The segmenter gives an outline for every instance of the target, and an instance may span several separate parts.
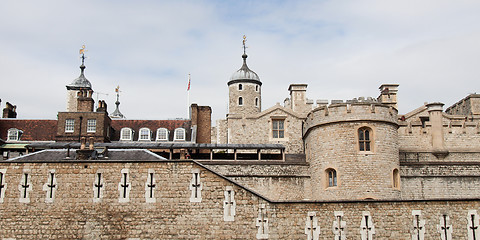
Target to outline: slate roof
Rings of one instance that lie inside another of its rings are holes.
[[[114,149],[108,150],[107,158],[103,157],[98,159],[92,160],[76,160],[76,150],[71,149],[69,154],[67,149],[47,149],[7,160],[5,162],[45,162],[68,161],[96,161],[100,160],[105,161],[127,161],[131,162],[140,161],[149,161],[168,160],[151,152],[147,150],[141,149]]]

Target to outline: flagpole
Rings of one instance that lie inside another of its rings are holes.
[[[191,82],[190,72],[188,75],[188,79],[187,94],[187,119],[191,118],[190,117],[190,80]]]

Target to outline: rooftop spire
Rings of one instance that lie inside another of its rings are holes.
[[[115,89],[116,95],[116,100],[115,105],[116,103],[116,108],[112,114],[109,116],[112,118],[122,118],[122,119],[126,117],[120,112],[119,107],[120,104],[119,99],[119,95],[120,89],[119,91],[119,87],[118,85]]]
[[[85,53],[87,50],[85,49],[85,45],[82,45],[82,47],[79,51],[79,54],[81,54],[82,63],[80,67],[81,71],[81,75],[70,84],[66,86],[68,90],[72,90],[87,89],[92,89],[91,84],[86,78],[84,74],[85,67],[84,63],[85,57]]]

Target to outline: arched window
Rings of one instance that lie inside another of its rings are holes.
[[[156,140],[159,141],[167,141],[168,139],[168,130],[165,128],[159,128],[157,131],[157,136]]]
[[[239,91],[243,90],[243,85],[241,84],[238,85],[238,90],[241,90]]]
[[[175,128],[174,136],[174,140],[177,141],[185,141],[185,129],[183,128],[177,128],[176,130]]]
[[[120,140],[127,141],[132,141],[133,139],[133,130],[130,128],[129,128],[125,127],[127,128],[122,128],[120,134]]]
[[[395,189],[400,189],[400,179],[399,170],[395,168],[392,173],[392,187]]]
[[[325,171],[327,177],[327,181],[326,186],[329,187],[333,187],[337,186],[337,174],[335,169],[330,168]]]
[[[244,98],[240,97],[238,99],[238,105],[241,106],[243,105],[243,99]]]
[[[258,107],[259,105],[259,99],[257,98],[255,98],[255,106]]]
[[[371,150],[372,130],[370,128],[366,127],[363,127],[358,130],[358,137],[359,147],[359,151],[371,151]]]
[[[150,129],[146,128],[141,128],[139,132],[139,135],[138,140],[141,141],[150,141],[151,139],[151,133]]]
[[[10,128],[7,133],[7,141],[19,141],[23,132],[22,131],[15,128]]]
[[[259,91],[259,86],[257,84],[255,87],[255,91],[259,92],[257,91]]]

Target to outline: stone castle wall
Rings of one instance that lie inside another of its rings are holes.
[[[243,118],[238,115],[234,116],[229,116],[227,120],[228,121],[227,125],[228,143],[237,144],[253,144],[251,143],[260,144],[284,144],[286,153],[303,153],[302,126],[302,120],[279,109],[277,109],[270,113],[259,116],[258,118],[253,116],[251,117]],[[272,120],[276,119],[280,119],[284,120],[285,135],[284,138],[273,138],[272,133]]]
[[[308,165],[302,164],[271,164],[267,162],[263,164],[242,163],[234,164],[222,164],[208,163],[209,168],[233,180],[246,187],[264,195],[273,200],[293,200],[306,199],[305,193],[311,192],[310,187],[310,177],[308,174]]]
[[[425,239],[436,239],[440,237],[442,224],[451,229],[452,239],[466,239],[469,231],[480,231],[470,229],[471,214],[478,219],[476,212],[480,210],[480,200],[404,201],[357,201],[335,202],[293,201],[270,201],[190,161],[122,162],[75,161],[67,162],[44,161],[36,163],[0,163],[0,169],[4,175],[4,194],[0,206],[0,237],[16,239],[234,239],[306,239],[309,233],[321,239],[332,239],[335,235],[334,223],[341,217],[341,233],[348,239],[360,239],[362,235],[367,234],[365,229],[374,230],[374,239],[411,239],[414,234],[416,214],[421,222]],[[224,205],[227,188],[234,192],[235,210],[233,219],[225,218]],[[198,172],[200,177],[201,200],[191,201],[192,195],[191,185],[193,172]],[[30,177],[29,202],[20,202],[22,176],[26,171]],[[98,172],[102,172],[104,190],[102,199],[94,201],[94,185],[95,177]],[[148,176],[152,171],[155,175],[155,200],[148,202],[146,198]],[[53,201],[47,201],[49,174],[53,169],[56,176],[56,190]],[[128,201],[120,201],[122,173],[128,173],[129,195]],[[362,224],[365,214],[369,214],[369,225]],[[449,218],[444,225],[441,221],[444,215]],[[479,226],[474,220],[472,227]]]

